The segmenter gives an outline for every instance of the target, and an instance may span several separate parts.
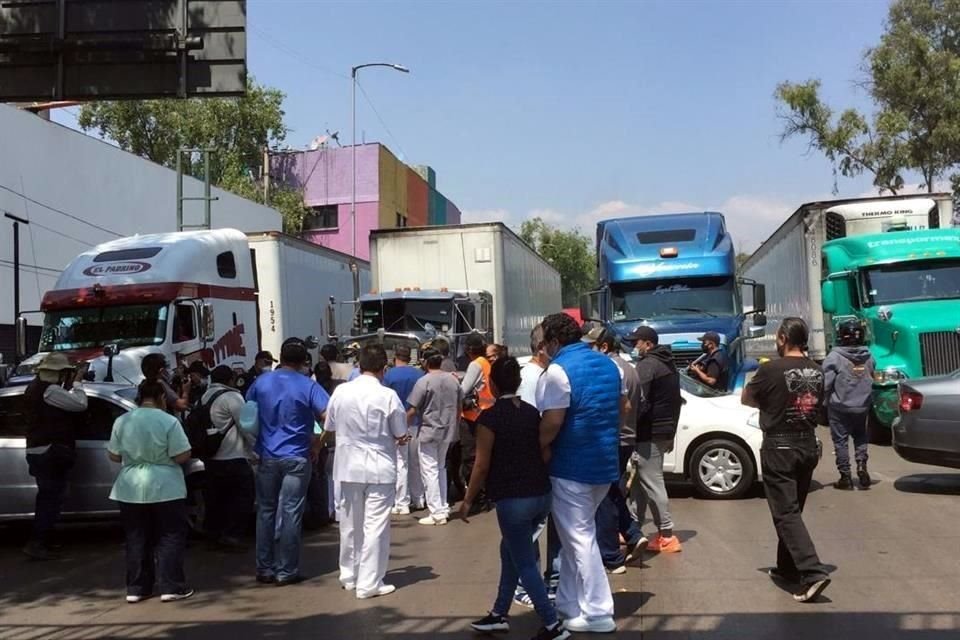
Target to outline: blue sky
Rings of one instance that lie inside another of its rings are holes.
[[[743,247],[750,250],[802,202],[830,196],[833,183],[830,165],[798,139],[781,145],[773,95],[777,81],[822,78],[825,97],[837,107],[868,104],[855,86],[864,50],[879,39],[888,4],[880,1],[602,2],[300,2],[292,0],[248,0],[249,68],[257,80],[285,91],[290,146],[301,147],[326,130],[339,131],[344,144],[350,143],[350,65],[383,60],[409,65],[410,75],[379,69],[363,70],[361,81],[380,118],[362,98],[358,98],[358,127],[367,141],[380,140],[410,164],[429,164],[437,170],[439,188],[465,211],[468,220],[503,219],[514,225],[532,214],[591,233],[595,220],[610,215],[709,208],[723,210]],[[840,179],[840,195],[861,195],[870,189],[869,179]]]

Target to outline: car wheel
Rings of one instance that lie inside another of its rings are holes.
[[[689,476],[697,491],[702,497],[718,499],[736,499],[745,494],[756,480],[755,466],[749,454],[742,445],[730,440],[720,439],[711,439],[698,445],[689,459]]]

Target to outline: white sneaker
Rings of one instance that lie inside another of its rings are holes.
[[[358,592],[356,597],[359,599],[368,599],[388,595],[396,591],[396,587],[394,585],[386,584],[382,584],[372,592],[362,594]]]
[[[187,588],[175,593],[163,594],[161,596],[161,602],[173,602],[188,599],[194,595],[194,590]]]
[[[440,526],[445,525],[449,522],[447,518],[436,518],[433,516],[428,516],[418,520],[419,524],[429,526]]]
[[[406,506],[396,506],[390,511],[394,515],[409,515],[411,512],[410,507]]]
[[[142,595],[126,595],[126,602],[132,604],[138,603],[150,598],[150,596]]]
[[[354,591],[356,587],[355,583],[349,582],[347,583],[341,583],[342,589],[346,591]]]
[[[616,631],[616,624],[612,616],[588,618],[582,615],[564,621],[563,625],[565,629],[575,633],[611,633]]]

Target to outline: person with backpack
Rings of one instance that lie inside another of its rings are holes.
[[[871,479],[867,469],[868,453],[867,417],[872,398],[873,377],[876,366],[874,359],[865,345],[863,326],[859,320],[850,318],[841,321],[837,327],[838,345],[834,347],[823,362],[824,388],[829,426],[835,447],[836,463],[840,477],[833,487],[842,490],[853,490],[848,439],[853,438],[860,489],[870,489]]]
[[[204,491],[206,514],[204,528],[211,546],[225,551],[240,552],[247,548],[242,540],[247,529],[254,503],[254,477],[250,462],[252,443],[239,427],[240,415],[245,403],[242,395],[235,387],[237,374],[227,365],[219,365],[210,372],[211,384],[202,397],[200,406],[188,417],[188,421],[204,421],[206,429],[204,465],[206,472]]]

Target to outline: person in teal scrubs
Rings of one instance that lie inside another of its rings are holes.
[[[139,387],[139,408],[116,419],[108,447],[109,459],[123,464],[109,497],[119,503],[126,536],[126,569],[127,603],[136,603],[155,595],[154,584],[156,580],[162,602],[169,602],[189,598],[193,593],[186,583],[183,565],[188,528],[186,505],[187,490],[181,465],[191,458],[191,446],[178,419],[167,413],[165,388],[157,381],[145,380]]]

